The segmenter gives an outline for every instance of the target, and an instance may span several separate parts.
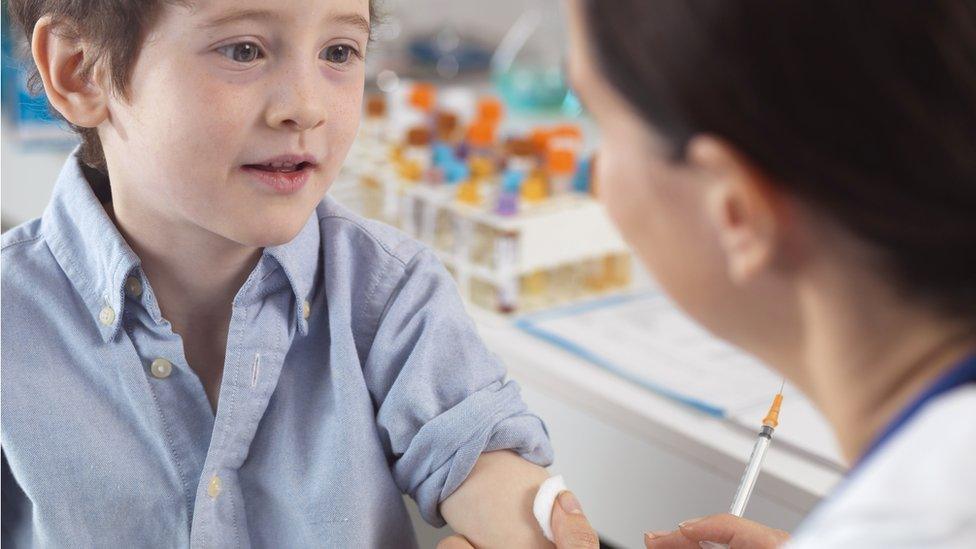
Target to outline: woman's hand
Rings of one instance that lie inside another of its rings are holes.
[[[551,521],[556,549],[599,549],[599,538],[595,531],[588,522],[577,499],[571,492],[565,491],[557,497],[557,505],[553,506]],[[455,535],[443,540],[437,545],[437,549],[473,549],[473,547],[463,536]]]
[[[789,534],[784,531],[767,527],[756,522],[726,514],[720,514],[687,521],[679,524],[679,530],[652,532],[646,533],[644,541],[647,549],[699,549],[701,541],[709,541],[726,545],[731,549],[771,549],[781,546],[789,539]]]

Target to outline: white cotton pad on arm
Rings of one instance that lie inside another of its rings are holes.
[[[563,477],[561,475],[551,477],[542,483],[538,491],[534,500],[533,507],[533,513],[543,532],[545,537],[550,541],[555,542],[551,526],[551,518],[554,505],[555,505],[557,496],[562,492],[567,490]]]

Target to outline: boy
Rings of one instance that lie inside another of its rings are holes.
[[[409,493],[435,526],[447,522],[477,545],[518,547],[544,544],[531,515],[531,500],[552,457],[542,422],[526,410],[516,386],[480,342],[447,274],[431,252],[388,227],[357,217],[325,196],[358,128],[372,9],[366,0],[278,1],[201,0],[193,1],[9,1],[12,15],[26,29],[40,80],[53,107],[82,135],[82,144],[65,165],[45,214],[3,235],[2,427],[4,542],[73,547],[403,547],[415,544],[400,493]]]

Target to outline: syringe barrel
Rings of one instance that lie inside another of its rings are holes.
[[[773,429],[764,425],[757,438],[746,468],[741,479],[734,499],[729,511],[731,515],[741,517],[747,505],[759,476],[764,459],[771,440]]]

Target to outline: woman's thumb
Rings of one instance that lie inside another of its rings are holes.
[[[551,524],[557,549],[597,549],[599,545],[599,538],[587,520],[576,497],[570,491],[564,491],[557,497],[557,505],[553,506],[553,511],[551,519]]]

